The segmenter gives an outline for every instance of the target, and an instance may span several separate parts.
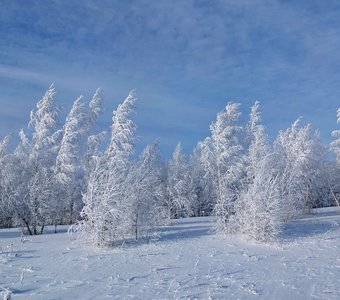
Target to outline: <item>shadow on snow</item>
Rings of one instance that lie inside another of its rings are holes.
[[[340,225],[340,210],[323,210],[317,211],[315,212],[304,216],[288,224],[284,224],[281,236],[284,240],[289,239],[303,238],[310,237],[318,235],[323,235],[329,233],[334,230],[338,226]]]

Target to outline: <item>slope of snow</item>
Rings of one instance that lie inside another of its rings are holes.
[[[18,229],[0,230],[0,288],[9,288],[14,299],[199,299],[340,299],[340,211],[336,208],[320,209],[308,216],[285,226],[280,242],[273,246],[255,244],[238,238],[222,237],[214,234],[212,218],[193,218],[174,221],[173,225],[159,228],[157,236],[148,243],[142,244],[125,243],[113,249],[100,250],[82,245],[76,240],[76,234],[67,234],[65,226],[59,234],[50,233],[40,236],[30,237],[23,243]]]

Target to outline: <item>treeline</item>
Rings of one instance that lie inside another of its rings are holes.
[[[73,224],[83,238],[96,245],[105,246],[129,238],[148,238],[156,226],[168,223],[171,218],[216,215],[218,233],[239,234],[255,240],[267,242],[275,239],[280,232],[282,223],[287,222],[315,207],[339,205],[340,151],[340,129],[332,133],[334,137],[331,147],[337,157],[338,164],[327,159],[329,148],[321,142],[319,134],[309,125],[301,125],[300,118],[287,129],[280,132],[274,142],[270,143],[261,121],[260,104],[256,101],[251,109],[248,123],[241,123],[240,103],[229,103],[217,116],[216,120],[210,127],[211,135],[198,144],[191,155],[183,154],[180,144],[176,146],[172,158],[166,161],[161,158],[158,142],[148,145],[138,158],[134,154],[136,125],[131,117],[136,99],[135,93],[131,92],[113,113],[112,125],[109,132],[98,132],[96,123],[103,110],[101,93],[98,89],[89,103],[80,97],[75,101],[63,125],[59,126],[59,109],[55,102],[55,90],[52,85],[30,114],[29,133],[19,132],[20,141],[13,151],[9,151],[10,137],[5,137],[0,144],[0,227],[11,227],[21,225],[28,234],[42,234],[46,225]],[[337,116],[340,123],[340,108]]]

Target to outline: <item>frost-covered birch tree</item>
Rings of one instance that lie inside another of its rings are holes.
[[[338,130],[333,130],[331,134],[334,139],[331,143],[331,149],[334,153],[336,156],[336,165],[332,170],[332,176],[329,180],[330,191],[333,198],[336,204],[336,205],[340,206],[340,153],[340,129],[336,129]],[[340,107],[337,111],[337,123],[340,124]]]
[[[268,155],[270,148],[268,141],[268,138],[265,132],[265,127],[261,124],[262,116],[260,110],[260,102],[256,101],[254,105],[251,108],[250,118],[247,127],[247,140],[250,142],[247,155],[248,164],[247,177],[251,179],[253,177],[252,173],[254,173],[257,167],[257,163],[260,163],[261,160]]]
[[[154,143],[147,146],[136,163],[131,168],[128,176],[128,180],[125,191],[126,196],[125,197],[128,201],[132,230],[136,239],[140,237],[149,237],[154,227],[162,223],[166,216],[166,212],[164,202],[165,193],[164,184],[162,180],[163,173],[162,169],[162,165],[158,143]]]
[[[85,167],[84,156],[87,134],[88,118],[88,114],[85,109],[85,102],[83,101],[83,97],[79,97],[74,103],[66,119],[63,129],[63,135],[58,153],[56,159],[54,170],[54,174],[57,185],[55,188],[56,193],[56,197],[54,205],[54,222],[63,221],[63,223],[73,224],[78,217],[81,207],[81,193],[83,192],[85,183]]]
[[[315,202],[313,189],[320,184],[322,177],[322,166],[325,160],[325,153],[323,147],[320,147],[320,143],[318,134],[313,132],[311,124],[301,127],[300,124],[300,118],[286,130],[280,132],[275,142],[275,150],[278,155],[277,165],[280,167],[280,190],[282,201],[283,220],[287,222],[313,207]]]
[[[30,140],[22,130],[20,134],[21,141],[15,153],[14,161],[18,164],[14,169],[17,173],[15,177],[18,188],[13,201],[13,205],[18,216],[26,226],[29,233],[34,234],[42,233],[45,225],[49,222],[49,211],[52,198],[52,178],[53,180],[52,168],[56,156],[56,152],[58,147],[57,142],[59,134],[57,130],[58,110],[54,100],[55,92],[54,86],[51,85],[43,97],[37,104],[36,110],[31,112],[29,126],[33,132]]]
[[[246,166],[246,178],[237,207],[237,212],[239,223],[240,233],[245,235],[249,238],[259,241],[269,242],[274,240],[280,232],[280,226],[281,222],[280,213],[280,203],[279,182],[275,165],[275,157],[270,148],[264,126],[260,123],[262,118],[259,109],[260,104],[257,100],[251,109],[250,120],[247,126],[247,141],[250,143],[245,156]]]
[[[337,163],[340,167],[340,130],[334,130],[333,132],[332,130],[332,135],[334,139],[334,140],[331,144],[331,148],[334,152],[336,156]],[[337,111],[337,123],[340,124],[340,107]]]
[[[216,186],[214,183],[217,174],[216,170],[216,166],[212,143],[209,137],[203,141],[198,143],[194,151],[191,164],[192,170],[192,176],[194,192],[194,197],[191,205],[191,209],[194,216],[202,216],[211,215],[214,207],[216,203]]]
[[[106,136],[106,132],[104,131],[98,133],[95,128],[98,117],[103,113],[103,99],[101,90],[97,89],[91,100],[89,104],[90,111],[89,115],[88,126],[87,148],[85,161],[86,175],[86,179],[90,173],[93,165],[95,158],[101,156],[100,145],[104,140]]]
[[[11,158],[11,156],[8,152],[8,148],[10,140],[10,136],[6,136],[3,140],[0,141],[0,228],[6,227],[10,227],[13,223],[13,209],[10,200],[11,200],[8,193],[9,192],[8,188],[9,188],[7,180],[8,178],[8,172],[10,172],[9,166]]]
[[[240,233],[251,239],[262,242],[271,242],[276,239],[281,230],[281,213],[280,200],[279,179],[275,170],[275,158],[273,154],[269,154],[257,163],[257,167],[254,173],[254,177],[251,184],[248,185],[248,188],[242,191],[241,197],[243,206],[238,212],[240,215]]]
[[[182,151],[181,145],[182,144],[178,143],[173,153],[172,158],[168,161],[166,175],[166,205],[168,210],[168,214],[170,219],[184,217],[190,215],[190,204],[192,200],[193,194],[191,182],[191,176],[189,167],[188,160]]]
[[[237,231],[238,221],[236,218],[236,207],[242,187],[242,178],[244,177],[243,158],[243,148],[240,139],[243,130],[239,120],[241,115],[239,109],[240,103],[228,103],[224,111],[218,113],[216,122],[211,125],[211,137],[214,149],[214,153],[216,164],[216,177],[215,181],[217,194],[217,201],[215,207],[215,211],[217,218],[217,231],[225,233],[233,233]]]
[[[134,105],[136,97],[134,92],[130,92],[128,96],[123,103],[119,105],[113,116],[113,123],[111,129],[111,139],[107,149],[103,155],[96,159],[95,166],[91,171],[88,180],[87,190],[83,197],[84,206],[81,213],[83,219],[79,224],[79,229],[83,232],[82,236],[98,246],[113,245],[117,240],[125,237],[129,232],[128,204],[124,198],[127,178],[130,170],[130,157],[133,153],[134,147],[136,125],[131,119],[131,115],[134,110]]]

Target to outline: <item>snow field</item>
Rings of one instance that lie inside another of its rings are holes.
[[[41,236],[28,237],[21,241],[19,229],[0,230],[0,288],[11,290],[13,299],[42,299],[46,300],[59,299],[340,299],[340,212],[338,208],[319,209],[313,214],[286,225],[279,242],[274,245],[262,245],[249,242],[239,237],[224,237],[214,234],[214,218],[208,217],[175,220],[172,225],[159,228],[154,238],[148,243],[124,243],[114,248],[100,249],[93,248],[80,244],[75,234],[67,234],[67,228],[63,226],[58,234],[49,233]]]

